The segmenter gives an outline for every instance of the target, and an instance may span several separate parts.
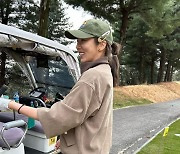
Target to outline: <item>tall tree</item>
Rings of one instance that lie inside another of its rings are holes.
[[[48,18],[46,18],[48,26],[45,33],[47,33],[46,36],[47,38],[58,41],[59,42],[66,45],[67,44],[71,43],[71,42],[66,40],[64,34],[64,32],[65,30],[70,28],[71,24],[70,25],[68,21],[69,19],[70,18],[66,17],[64,5],[63,7],[61,0],[52,0],[49,6],[49,14]],[[27,1],[22,4],[18,4],[16,8],[17,15],[12,22],[20,28],[24,30],[29,31],[34,33],[38,33],[39,25],[39,19],[40,5],[32,0],[28,0],[28,3]],[[22,1],[18,2],[21,3],[22,3]]]
[[[122,76],[122,84],[137,84],[146,82],[149,83],[159,82],[166,81],[172,81],[173,74],[179,70],[180,64],[180,56],[179,52],[180,48],[179,42],[180,38],[179,31],[178,27],[173,33],[166,35],[162,38],[158,37],[149,36],[149,24],[137,16],[134,16],[130,23],[127,34],[126,42],[124,46],[124,51],[121,58],[122,64],[121,72]],[[164,51],[164,53],[161,52]],[[164,69],[162,70],[159,69]]]
[[[180,40],[180,36],[179,32],[180,28],[177,28],[172,34],[167,36],[162,43],[162,44],[166,50],[166,61],[165,68],[164,73],[165,71],[164,79],[162,79],[166,82],[167,81],[172,81],[172,77],[176,70],[177,72],[180,66],[180,53],[179,55],[180,46],[178,42],[179,38]],[[179,67],[178,65],[179,63]]]
[[[13,1],[11,0],[1,0],[0,3],[0,15],[1,23],[6,25],[8,24],[9,16],[12,10],[13,10],[12,7]],[[5,52],[2,51],[1,55],[0,53],[0,86],[2,86],[5,82],[5,65],[7,57]]]
[[[35,2],[32,0],[23,0],[19,1],[20,0],[16,1],[15,8],[13,13],[13,17],[14,18],[10,19],[10,24],[26,31],[32,32],[33,33],[37,33],[39,24],[39,17],[40,7],[38,3],[39,2]]]
[[[162,46],[161,48],[160,61],[160,65],[157,79],[157,82],[162,82],[163,80],[164,73],[165,69],[166,55],[166,51]]]
[[[165,66],[167,62],[169,63],[168,70],[169,71],[171,63],[171,57],[173,56],[169,56],[170,59],[168,60],[167,61],[167,56],[173,54],[169,54],[169,47],[165,44],[170,44],[170,41],[169,36],[180,26],[179,15],[179,2],[176,0],[170,0],[165,3],[164,7],[162,7],[160,11],[156,9],[153,8],[147,12],[143,14],[144,19],[149,26],[150,28],[148,32],[146,33],[150,36],[158,38],[162,41],[159,42],[160,48],[160,65],[158,75],[157,82],[162,82],[164,79],[164,75],[167,79],[168,74],[165,76]]]
[[[66,30],[71,28],[69,27],[73,26],[69,23],[68,22],[69,19],[70,18],[66,17],[65,10],[66,8],[62,5],[62,1],[60,0],[55,0],[51,1],[49,16],[48,29],[48,36],[46,36],[50,39],[55,40],[61,43],[66,45],[72,42],[68,41],[67,40],[64,36],[65,29]]]
[[[124,75],[124,76],[122,80],[124,83],[126,79],[130,81],[131,80],[130,84],[136,84],[149,83],[153,83],[154,81],[154,77],[156,68],[155,63],[157,59],[157,48],[156,43],[157,45],[157,40],[156,40],[151,37],[149,37],[146,33],[149,29],[146,23],[139,17],[141,16],[134,16],[130,23],[130,25],[127,34],[126,42],[124,46],[124,51],[121,58],[123,68],[133,69],[131,71],[133,75],[129,77]],[[122,74],[124,73],[123,71]]]
[[[40,15],[39,22],[38,35],[45,37],[47,37],[48,33],[48,22],[49,18],[50,4],[51,0],[41,0],[40,7]]]

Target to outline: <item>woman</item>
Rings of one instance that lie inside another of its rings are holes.
[[[22,106],[19,104],[12,101],[5,100],[1,98],[0,101],[0,110],[9,108],[13,109],[27,116],[40,121],[45,133],[48,138],[55,136],[60,135],[60,141],[57,141],[56,148],[60,148],[63,154],[108,154],[110,150],[112,142],[112,114],[113,92],[113,77],[117,76],[116,72],[118,71],[112,68],[119,68],[111,65],[118,66],[118,61],[117,56],[119,48],[117,46],[113,41],[111,29],[106,22],[94,19],[89,20],[84,22],[78,30],[70,30],[65,32],[65,36],[71,39],[77,39],[77,45],[76,47],[80,56],[82,74],[79,80],[72,89],[71,91],[64,99],[61,103],[55,103],[50,109],[46,108],[39,108],[37,109],[26,106]],[[112,54],[116,54],[113,57]]]

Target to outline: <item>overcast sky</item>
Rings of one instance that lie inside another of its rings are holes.
[[[72,8],[73,7],[66,4],[62,4],[66,7],[68,8],[65,11],[66,14],[68,18],[69,16],[69,21],[72,25],[73,26],[72,29],[77,29],[82,25],[84,21],[89,19],[93,18],[93,16],[86,12],[81,8],[76,9]],[[69,48],[73,49],[71,50],[76,50],[75,45],[76,47],[76,43],[71,43],[73,44],[69,45]]]
[[[66,11],[65,12],[70,19],[69,20],[70,23],[72,23],[74,29],[75,29],[79,28],[84,21],[90,19],[94,17],[91,15],[87,12],[86,12],[81,8],[76,9],[72,8],[73,7],[64,3],[63,5],[68,8],[64,10]]]

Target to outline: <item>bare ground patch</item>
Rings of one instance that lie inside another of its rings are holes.
[[[116,92],[120,91],[119,92],[124,94],[125,95],[129,96],[132,98],[143,98],[155,103],[156,102],[163,102],[180,98],[180,82],[164,82],[162,83],[147,85],[139,85],[123,86],[115,88],[114,89],[115,93]]]

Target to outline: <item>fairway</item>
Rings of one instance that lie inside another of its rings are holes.
[[[179,154],[180,152],[180,137],[178,135],[176,136],[175,134],[180,134],[180,120],[177,121],[173,123],[173,124],[169,126],[169,131],[167,135],[168,136],[163,137],[164,131],[164,130],[147,145],[139,152],[137,153],[140,154],[151,154],[149,153],[158,154]]]

